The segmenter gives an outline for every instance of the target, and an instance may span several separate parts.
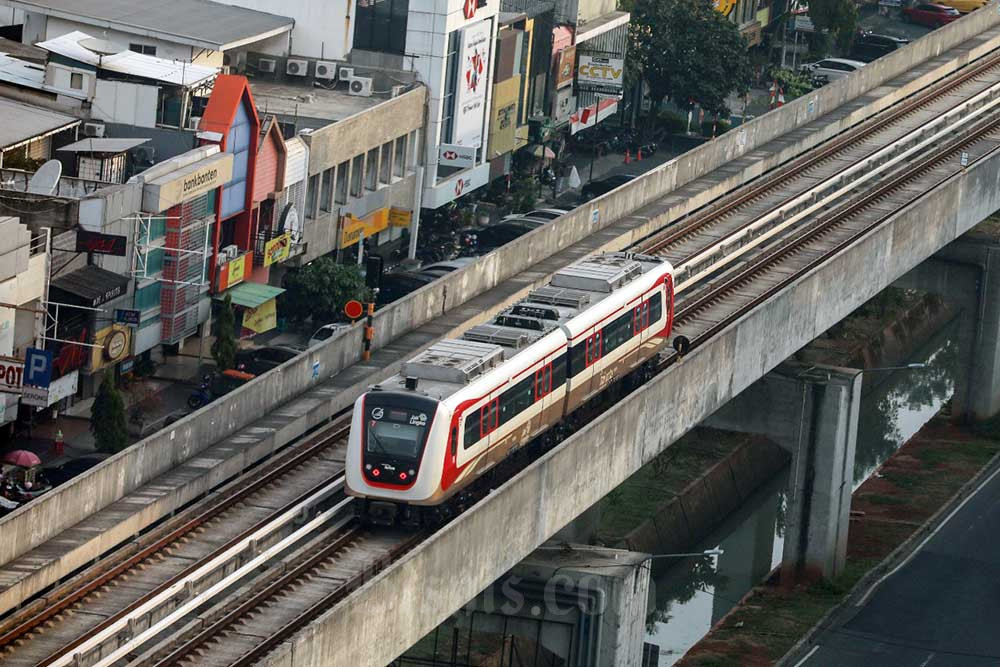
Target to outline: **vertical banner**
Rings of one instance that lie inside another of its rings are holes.
[[[460,59],[455,104],[453,137],[450,143],[466,146],[481,146],[483,141],[483,123],[485,115],[488,85],[492,24],[492,20],[484,20],[463,29],[459,55]]]

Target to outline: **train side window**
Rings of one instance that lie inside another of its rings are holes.
[[[619,347],[627,343],[632,336],[633,319],[631,315],[626,313],[615,320],[603,329],[603,354],[608,354]]]
[[[552,386],[553,390],[557,389],[565,384],[567,375],[567,365],[566,363],[568,355],[564,354],[556,358],[552,363]]]
[[[552,365],[548,364],[534,373],[534,400],[536,401],[551,393],[553,384],[552,381]]]
[[[504,392],[500,398],[500,425],[505,424],[532,405],[533,401],[534,381],[533,377],[529,376]]]
[[[457,425],[452,427],[450,437],[450,452],[452,456],[455,456],[457,452],[457,447],[458,437],[459,433]]]
[[[475,410],[466,415],[464,429],[464,439],[463,448],[468,449],[477,443],[481,437],[481,423],[479,410]]]
[[[602,355],[602,337],[601,332],[596,332],[587,338],[586,343],[586,364],[588,367],[600,359]]]
[[[574,377],[585,370],[587,366],[586,355],[589,338],[587,340],[579,343],[571,348],[571,356],[569,366],[569,377]]]
[[[650,324],[650,301],[648,300],[636,306],[633,310],[633,330],[636,335],[649,328]]]
[[[649,300],[650,308],[650,322],[658,322],[662,316],[663,311],[663,307],[662,303],[663,301],[661,293],[657,293]]]

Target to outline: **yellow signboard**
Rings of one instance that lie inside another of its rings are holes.
[[[727,17],[731,14],[737,3],[737,0],[713,0],[713,5],[716,11]]]
[[[389,208],[389,222],[392,227],[409,227],[412,220],[412,211],[407,210],[394,207]]]
[[[91,370],[96,371],[106,366],[114,364],[126,357],[131,349],[131,328],[125,327],[111,326],[98,331],[94,338],[94,344],[98,346],[91,349]]]
[[[243,317],[243,327],[257,333],[263,333],[272,330],[277,326],[276,309],[276,302],[273,298],[254,309],[245,309]]]
[[[263,264],[265,267],[275,263],[283,262],[288,259],[290,254],[291,238],[290,233],[285,233],[269,241],[265,245],[265,250]]]
[[[363,233],[367,239],[389,227],[389,208],[381,208],[363,218],[356,218],[350,215],[344,216],[342,226],[340,247],[344,248],[358,243]]]
[[[491,158],[513,151],[516,145],[517,107],[521,78],[519,74],[493,86],[492,116],[489,129],[488,154]]]
[[[245,276],[246,255],[242,255],[229,263],[228,268],[228,286],[232,286],[241,282],[244,280]]]

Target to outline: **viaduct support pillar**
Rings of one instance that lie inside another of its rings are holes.
[[[802,578],[833,578],[842,571],[845,563],[861,390],[861,371],[828,366],[806,366],[788,363],[783,364],[750,387],[705,421],[707,426],[764,435],[792,453],[781,580],[786,584]]]
[[[963,420],[985,420],[1000,412],[1000,240],[994,234],[981,231],[971,231],[947,246],[894,283],[894,287],[925,291],[939,295],[951,306],[961,313],[957,332],[960,361],[952,404],[952,418]]]

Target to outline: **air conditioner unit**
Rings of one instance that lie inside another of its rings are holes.
[[[105,129],[104,123],[88,122],[83,123],[83,135],[89,137],[104,137]]]
[[[395,98],[403,94],[406,88],[406,85],[394,85],[391,89],[391,97]]]
[[[351,67],[340,67],[338,74],[338,81],[349,81],[355,78],[355,68]]]
[[[355,77],[349,80],[349,87],[348,91],[350,95],[368,97],[372,96],[373,90],[373,79],[368,77]]]
[[[260,58],[257,62],[257,71],[263,73],[274,73],[276,70],[276,60],[272,59],[264,58]]]
[[[337,77],[337,65],[335,62],[323,61],[317,61],[315,68],[315,79],[335,80]]]
[[[286,64],[286,74],[290,76],[306,76],[308,72],[308,61],[299,59],[289,59]]]
[[[198,130],[201,118],[197,116],[193,116],[189,118],[188,129],[193,130]]]
[[[237,258],[239,254],[239,249],[237,245],[233,244],[234,245],[228,245],[220,249],[220,254],[227,256],[227,261],[231,261]]]

